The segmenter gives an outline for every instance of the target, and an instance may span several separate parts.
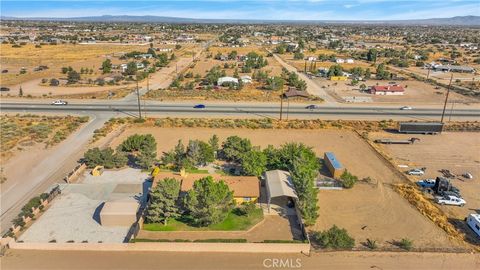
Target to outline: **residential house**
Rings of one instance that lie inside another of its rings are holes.
[[[222,77],[217,80],[217,85],[219,86],[223,86],[225,84],[231,84],[229,83],[237,84],[239,83],[238,79],[233,77],[228,77],[228,76],[226,77]]]
[[[178,174],[171,173],[165,172],[161,172],[155,176],[153,187],[158,182],[165,178],[172,178],[176,179],[181,182],[181,196],[185,196],[186,193],[193,188],[195,181],[205,177],[210,176],[216,181],[223,180],[228,186],[231,191],[233,191],[233,196],[236,203],[240,204],[244,202],[249,202],[256,203],[260,196],[260,182],[257,177],[251,176],[227,176],[215,174],[211,175],[207,174],[189,174],[183,177]]]
[[[370,89],[370,93],[376,95],[403,95],[405,91],[403,87],[399,85],[393,85],[381,86],[375,85],[377,86],[372,86]]]

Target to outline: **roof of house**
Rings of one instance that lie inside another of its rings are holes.
[[[193,186],[195,181],[208,176],[212,176],[215,181],[223,180],[229,187],[234,193],[234,197],[260,197],[260,192],[259,181],[257,177],[251,176],[225,176],[217,174],[188,174],[187,177],[182,177],[178,174],[176,174],[169,172],[160,172],[155,178],[155,182],[159,181],[165,178],[174,178],[181,182],[181,191],[186,191],[190,190]]]
[[[271,198],[275,197],[286,196],[294,198],[298,198],[291,177],[290,173],[285,171],[279,170],[273,170],[265,172],[266,183],[269,194]]]
[[[224,83],[229,83],[233,82],[234,83],[238,83],[238,79],[233,77],[222,77],[218,79],[217,83],[218,85],[222,85]]]
[[[404,92],[404,88],[402,86],[398,85],[388,85],[386,86],[372,86],[372,90],[374,91],[387,92],[385,91],[392,92]]]
[[[325,152],[325,155],[326,157],[334,168],[337,169],[341,169],[342,167],[341,163],[338,160],[333,152]]]
[[[289,90],[282,95],[287,98],[294,97],[303,97],[308,98],[309,96],[309,94],[305,91],[300,91],[294,88],[289,88]]]

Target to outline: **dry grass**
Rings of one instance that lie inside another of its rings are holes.
[[[421,192],[416,187],[411,184],[396,184],[394,186],[396,191],[406,199],[423,215],[430,219],[433,222],[442,229],[453,239],[460,241],[465,241],[466,235],[457,230],[454,225],[449,222],[448,218],[443,211],[436,206],[429,200],[425,198]],[[480,251],[480,248],[476,247],[477,251]]]
[[[34,44],[28,44],[19,48],[12,48],[11,44],[0,44],[0,56],[2,69],[9,69],[9,73],[0,75],[2,85],[14,85],[35,79],[54,77],[59,77],[62,75],[60,70],[62,66],[71,66],[77,70],[83,67],[92,68],[97,73],[102,61],[105,60],[105,56],[120,52],[141,51],[146,51],[148,46],[110,45],[75,45],[71,44],[51,45],[44,45],[40,48],[35,48]],[[40,65],[46,65],[50,69],[38,72],[33,72],[32,69]],[[28,70],[26,74],[19,75],[19,69],[24,67]]]
[[[2,163],[6,162],[10,157],[14,155],[15,150],[20,150],[25,147],[31,146],[37,143],[43,143],[47,147],[58,143],[64,140],[82,124],[88,121],[88,117],[58,116],[19,115],[11,116],[6,115],[0,116],[1,142],[1,151]]]

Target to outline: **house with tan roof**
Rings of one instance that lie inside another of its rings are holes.
[[[155,186],[157,182],[162,180],[165,178],[174,178],[181,182],[181,194],[184,194],[190,190],[193,186],[195,181],[205,177],[210,176],[216,181],[223,180],[229,187],[233,193],[234,199],[238,205],[244,202],[251,202],[256,203],[260,196],[260,182],[257,177],[251,176],[227,176],[216,174],[186,174],[184,177],[179,174],[170,172],[161,172],[156,175],[154,181],[153,186]]]

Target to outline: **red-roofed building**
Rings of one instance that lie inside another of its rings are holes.
[[[370,90],[370,93],[376,95],[403,95],[405,91],[403,87],[399,85],[394,85],[380,86],[376,85],[378,86],[372,86]]]

